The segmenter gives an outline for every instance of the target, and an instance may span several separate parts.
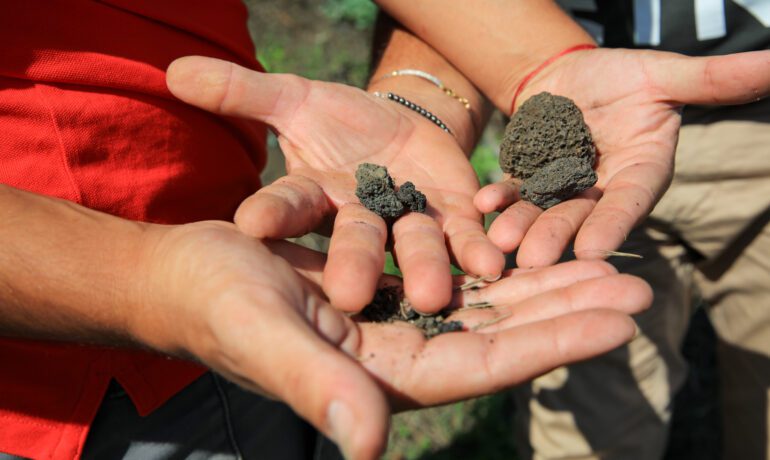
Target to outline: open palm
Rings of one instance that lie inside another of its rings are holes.
[[[518,99],[517,104],[542,91],[568,96],[580,107],[591,130],[598,151],[597,168],[598,181],[595,187],[544,212],[533,205],[519,200],[516,186],[512,181],[488,186],[481,190],[474,201],[482,212],[505,209],[489,230],[490,237],[505,253],[518,248],[517,261],[520,266],[540,266],[554,263],[575,235],[575,253],[578,258],[599,257],[619,247],[632,228],[650,212],[671,181],[682,106],[686,104],[734,104],[754,101],[770,93],[770,52],[758,52],[703,58],[693,58],[671,53],[651,51],[597,49],[564,56],[529,83]]]
[[[244,202],[236,215],[236,224],[247,234],[263,238],[282,238],[302,235],[318,227],[330,216],[336,214],[323,286],[326,293],[338,308],[355,312],[370,301],[383,268],[388,231],[386,222],[357,203],[354,174],[359,164],[366,162],[385,165],[398,184],[410,180],[427,196],[429,205],[427,215],[412,213],[398,219],[392,227],[393,249],[404,276],[406,292],[416,307],[424,311],[434,311],[446,305],[451,296],[450,255],[466,272],[481,276],[497,276],[503,268],[503,255],[485,236],[480,214],[471,203],[479,186],[475,174],[455,139],[418,115],[398,105],[352,87],[303,79],[295,76],[257,73],[219,60],[191,57],[178,60],[169,69],[169,89],[182,100],[214,112],[266,122],[275,129],[286,158],[287,176],[264,188]],[[310,222],[296,220],[299,213],[312,215]]]
[[[451,318],[463,321],[467,329],[482,326],[479,330],[450,333],[428,340],[413,325],[360,323],[330,305],[320,286],[326,255],[283,241],[266,242],[245,235],[229,222],[200,222],[177,227],[153,226],[149,233],[153,248],[146,293],[149,305],[131,317],[138,340],[163,352],[193,357],[245,388],[279,398],[321,430],[335,439],[352,459],[377,459],[387,437],[389,414],[394,410],[436,405],[492,392],[520,383],[559,366],[602,354],[632,339],[636,328],[629,316],[649,307],[653,294],[643,280],[619,273],[602,261],[576,261],[545,268],[508,272],[498,281],[474,290],[458,291],[451,303],[457,307],[491,303],[492,309],[465,308],[454,313]],[[380,284],[399,285],[396,277],[381,277]],[[468,281],[458,276],[456,284]]]

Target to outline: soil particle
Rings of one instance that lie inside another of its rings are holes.
[[[529,98],[513,116],[507,127],[500,149],[500,165],[503,170],[522,180],[533,179],[526,186],[528,193],[524,198],[544,208],[552,206],[592,186],[596,181],[596,175],[587,173],[592,169],[595,160],[596,152],[589,128],[585,123],[580,109],[568,98],[544,92]],[[556,165],[557,160],[573,159],[570,163],[561,161]]]
[[[361,163],[358,168],[355,175],[357,182],[356,195],[365,207],[386,219],[396,219],[408,211],[424,212],[427,204],[425,195],[418,191],[411,182],[407,182],[397,189],[393,180],[385,167],[369,163]]]
[[[522,198],[542,208],[547,209],[594,185],[597,180],[596,174],[589,164],[581,159],[574,157],[563,157],[555,160],[548,164],[524,181],[520,190]]]
[[[444,312],[440,312],[434,315],[421,315],[410,307],[408,302],[404,297],[403,292],[399,287],[389,286],[378,289],[372,302],[363,309],[361,313],[362,317],[368,321],[390,323],[397,321],[402,321],[413,325],[421,330],[427,339],[445,333],[463,331],[463,322],[447,320]]]

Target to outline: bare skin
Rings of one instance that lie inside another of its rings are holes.
[[[358,324],[330,305],[321,288],[325,256],[284,242],[265,243],[243,234],[231,223],[211,221],[178,226],[165,226],[131,222],[65,202],[1,186],[0,191],[2,245],[0,279],[0,330],[3,335],[151,348],[162,353],[196,359],[244,387],[283,399],[315,426],[337,440],[351,459],[374,459],[384,447],[391,408],[402,409],[442,403],[483,394],[519,383],[554,367],[605,352],[631,339],[636,329],[629,315],[648,307],[652,297],[648,285],[635,278],[619,274],[603,262],[577,262],[544,269],[518,271],[481,290],[455,295],[456,307],[483,300],[500,306],[496,314],[517,313],[480,333],[456,333],[426,342],[419,331],[408,326]],[[472,326],[486,320],[491,312],[459,312],[457,316]],[[379,283],[399,283],[391,277]]]
[[[754,101],[770,94],[770,51],[766,51],[705,58],[691,58],[671,53],[647,51],[598,49],[575,52],[557,59],[529,82],[517,100],[517,107],[532,95],[545,91],[573,98],[583,112],[599,151],[597,185],[580,196],[545,211],[519,199],[518,184],[510,180],[484,187],[473,200],[481,212],[504,211],[489,230],[489,237],[506,253],[518,248],[517,261],[520,266],[541,266],[555,263],[574,237],[577,258],[596,258],[618,248],[632,228],[646,217],[670,184],[682,106],[686,104],[738,104]],[[551,0],[465,2],[378,0],[378,4],[444,55],[485,93],[500,110],[510,113],[512,98],[522,79],[546,59],[574,45],[592,43],[592,39]],[[548,30],[548,40],[544,39],[542,30]]]
[[[442,308],[451,298],[450,255],[469,273],[494,278],[503,270],[503,254],[486,238],[479,211],[473,207],[473,197],[478,190],[478,181],[458,141],[421,116],[399,105],[352,87],[308,80],[288,75],[273,75],[250,71],[234,64],[207,58],[189,57],[177,60],[168,69],[168,84],[171,91],[184,101],[219,114],[247,118],[269,124],[277,130],[286,161],[288,175],[259,191],[242,204],[234,220],[239,228],[252,236],[275,239],[302,235],[320,226],[327,217],[336,215],[323,287],[336,306],[347,311],[358,311],[371,300],[384,264],[384,251],[388,233],[385,223],[380,217],[361,206],[355,196],[355,169],[363,162],[385,165],[398,183],[410,180],[428,197],[429,206],[427,215],[413,213],[400,218],[393,226],[394,251],[405,277],[406,292],[416,308],[429,312]],[[470,119],[462,105],[433,87],[436,97],[430,109],[437,113],[459,111],[464,125],[471,126]],[[308,213],[313,219],[297,220],[299,213]],[[411,98],[406,87],[399,93]]]

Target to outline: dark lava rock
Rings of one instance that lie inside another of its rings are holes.
[[[362,310],[361,317],[368,321],[382,323],[391,323],[397,321],[403,321],[413,325],[421,330],[424,336],[428,339],[444,333],[463,331],[464,326],[461,321],[448,321],[442,312],[432,315],[421,315],[411,308],[404,298],[403,292],[400,288],[393,286],[387,286],[377,290],[373,301]]]
[[[397,195],[398,199],[413,212],[417,212],[424,213],[426,208],[427,202],[426,196],[415,188],[414,184],[408,181],[398,188]]]
[[[355,175],[357,182],[356,195],[364,206],[384,218],[396,218],[400,216],[404,213],[404,206],[398,198],[395,191],[393,180],[385,167],[367,163],[362,163],[358,168]]]
[[[551,207],[594,185],[597,180],[596,174],[590,165],[582,159],[573,157],[566,157],[557,159],[543,167],[525,181],[521,187],[520,191],[522,198],[544,209]]]
[[[406,182],[397,192],[393,180],[385,167],[368,163],[363,163],[358,166],[355,176],[357,181],[356,195],[365,207],[386,219],[394,219],[399,217],[409,210],[424,213],[427,203],[425,195],[418,191],[411,182]]]
[[[589,129],[585,123],[580,109],[568,98],[544,92],[527,99],[514,115],[506,128],[504,138],[501,144],[499,161],[502,169],[517,178],[526,179],[533,175],[539,169],[557,158],[570,157],[580,158],[592,166],[595,159],[595,149]]]
[[[546,209],[553,206],[594,185],[597,179],[593,169],[596,153],[590,131],[584,120],[580,110],[571,99],[544,92],[527,99],[513,116],[507,127],[501,144],[499,161],[502,169],[524,182],[521,188],[522,198]]]

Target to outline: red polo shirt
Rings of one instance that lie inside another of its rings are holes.
[[[231,220],[237,205],[259,187],[259,173],[264,161],[265,127],[215,116],[176,101],[166,88],[164,71],[173,59],[187,55],[204,55],[233,61],[258,70],[246,25],[247,11],[239,0],[26,0],[0,2],[0,181],[13,187],[62,198],[128,219],[173,224],[209,219]],[[122,350],[25,340],[0,339],[0,452],[35,458],[69,459],[79,457],[92,420],[111,377],[123,385],[142,415],[152,411],[204,372],[195,365],[136,350]]]

